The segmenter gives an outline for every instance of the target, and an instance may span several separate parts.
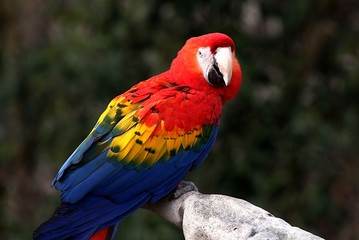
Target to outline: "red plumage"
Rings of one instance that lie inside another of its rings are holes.
[[[113,237],[114,233],[114,226],[109,226],[111,227],[107,227],[97,232],[92,236],[91,236],[90,240],[109,240]]]

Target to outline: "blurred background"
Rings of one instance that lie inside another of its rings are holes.
[[[218,139],[209,157],[198,170],[190,174],[187,179],[194,180],[202,193],[220,193],[247,200],[292,224],[328,239],[354,239],[359,236],[359,10],[356,0],[296,0],[290,1],[268,0],[203,0],[199,1],[117,0],[35,0],[31,1],[3,0],[0,4],[0,183],[0,239],[31,239],[33,229],[51,215],[58,202],[58,193],[50,187],[50,182],[61,165],[88,133],[110,100],[136,83],[167,69],[180,48],[189,37],[217,31],[230,35],[235,42],[237,55],[243,69],[243,85],[237,98],[226,106]],[[183,239],[182,232],[160,218],[144,210],[139,210],[120,224],[117,239]]]

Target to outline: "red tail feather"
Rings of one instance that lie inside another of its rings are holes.
[[[105,228],[95,233],[90,239],[91,240],[110,240],[113,234],[114,228],[114,226],[110,226],[110,227]]]

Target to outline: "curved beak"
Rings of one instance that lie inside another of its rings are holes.
[[[230,47],[218,47],[214,56],[215,62],[218,68],[220,73],[222,74],[224,83],[225,83],[225,86],[227,86],[231,83],[230,82],[232,75],[232,51]]]

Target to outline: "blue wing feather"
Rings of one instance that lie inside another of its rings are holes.
[[[83,141],[68,158],[60,169],[56,176],[52,182],[52,186],[56,185],[57,182],[62,178],[65,173],[70,167],[79,163],[83,160],[83,156],[86,152],[94,143],[100,139],[105,136],[111,136],[110,132],[112,131],[114,126],[118,121],[118,120],[124,116],[119,108],[113,108],[114,104],[117,104],[118,98],[115,98],[110,102],[105,111],[100,117],[96,124],[89,135]],[[132,105],[128,108],[136,109],[137,105]]]
[[[68,169],[71,165],[76,164],[80,162],[85,151],[89,149],[90,147],[99,137],[95,137],[91,135],[89,135],[76,149],[65,162],[60,169],[58,173],[52,182],[52,185],[56,185],[55,184],[63,175],[66,169]]]
[[[91,235],[95,232],[105,227],[116,224],[128,215],[147,202],[156,202],[173,190],[188,172],[199,165],[207,155],[213,144],[217,135],[218,130],[218,126],[216,125],[206,144],[198,149],[183,150],[183,149],[166,161],[162,161],[149,168],[138,170],[134,168],[130,169],[121,163],[114,163],[107,160],[105,152],[74,171],[69,167],[60,181],[56,181],[55,187],[62,191],[61,198],[64,203],[60,207],[55,213],[53,217],[38,228],[34,235],[35,239],[54,239],[60,239],[71,236],[75,239],[82,239],[82,237]]]

